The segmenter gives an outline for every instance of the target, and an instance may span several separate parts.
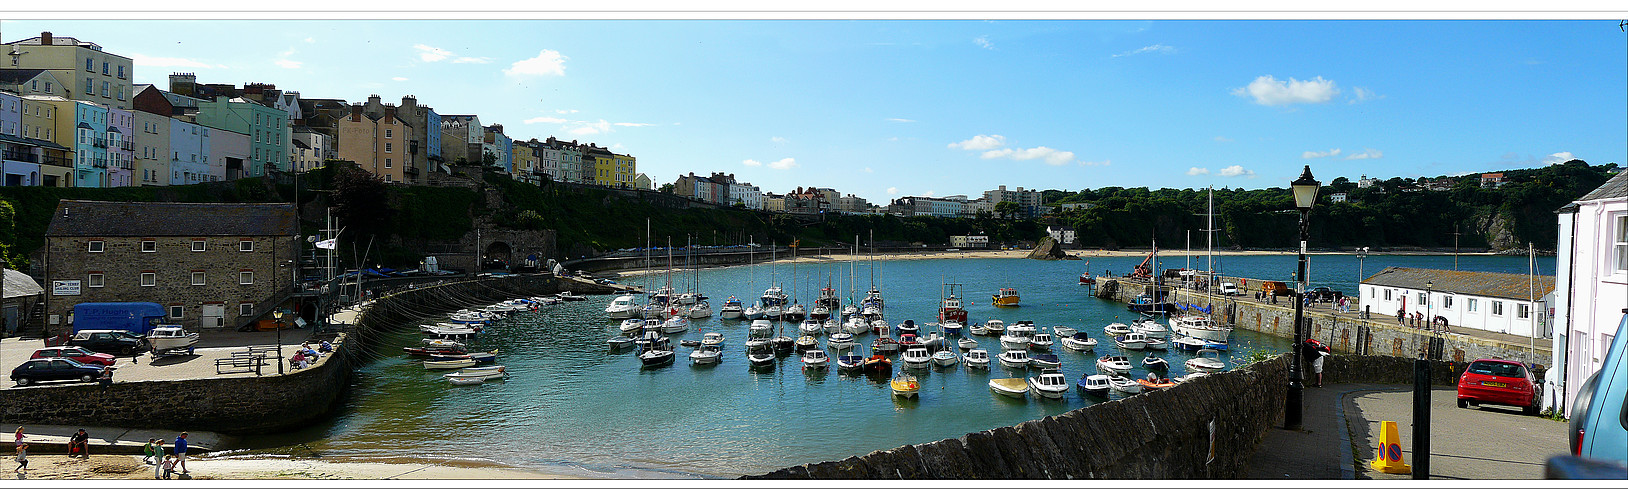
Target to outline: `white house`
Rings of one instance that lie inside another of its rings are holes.
[[[1595,190],[1558,210],[1559,232],[1557,247],[1557,297],[1551,368],[1548,383],[1555,388],[1550,393],[1564,396],[1553,403],[1564,410],[1568,418],[1579,387],[1598,370],[1628,306],[1628,177],[1619,173]]]
[[[1423,314],[1425,318],[1444,317],[1452,329],[1461,327],[1528,337],[1547,338],[1549,313],[1545,306],[1555,288],[1555,280],[1553,276],[1389,267],[1362,281],[1359,287],[1360,303],[1377,318],[1394,317],[1400,309],[1409,315]]]
[[[986,235],[954,235],[950,237],[950,246],[958,248],[987,248],[989,243],[989,237]]]

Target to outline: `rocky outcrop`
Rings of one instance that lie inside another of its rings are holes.
[[[1070,255],[1063,251],[1057,241],[1048,236],[1042,238],[1030,254],[1025,258],[1039,260],[1081,260],[1076,256]]]

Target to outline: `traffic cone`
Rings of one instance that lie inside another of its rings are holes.
[[[1403,462],[1403,454],[1399,442],[1398,428],[1396,421],[1382,421],[1381,428],[1381,437],[1377,452],[1377,457],[1370,463],[1371,469],[1385,473],[1402,474],[1411,473],[1411,467]]]

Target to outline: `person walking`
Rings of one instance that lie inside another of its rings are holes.
[[[157,439],[155,445],[154,452],[155,452],[153,465],[154,467],[155,479],[162,479],[163,465],[166,459],[166,453],[164,447],[164,441],[161,439]]]
[[[15,459],[19,465],[14,470],[14,472],[26,472],[28,464],[27,453],[28,444],[19,444],[16,449],[17,454]]]
[[[187,439],[188,433],[183,431],[175,440],[174,445],[174,452],[176,457],[176,461],[181,470],[181,474],[185,475],[189,473],[186,466],[187,458],[188,443]]]
[[[144,454],[143,462],[147,464],[153,464],[155,457],[155,445],[156,439],[150,438],[149,440],[143,448],[143,456]]]
[[[14,448],[19,447],[23,444],[24,436],[24,427],[19,426],[16,430],[14,444]]]
[[[113,367],[109,366],[103,367],[103,369],[99,377],[100,384],[103,389],[110,387],[113,379]]]

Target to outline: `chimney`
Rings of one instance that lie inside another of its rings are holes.
[[[53,45],[53,38],[52,33],[48,31],[41,32],[41,45]]]
[[[351,113],[351,121],[355,122],[359,122],[362,114],[362,105],[358,103],[353,103]]]

